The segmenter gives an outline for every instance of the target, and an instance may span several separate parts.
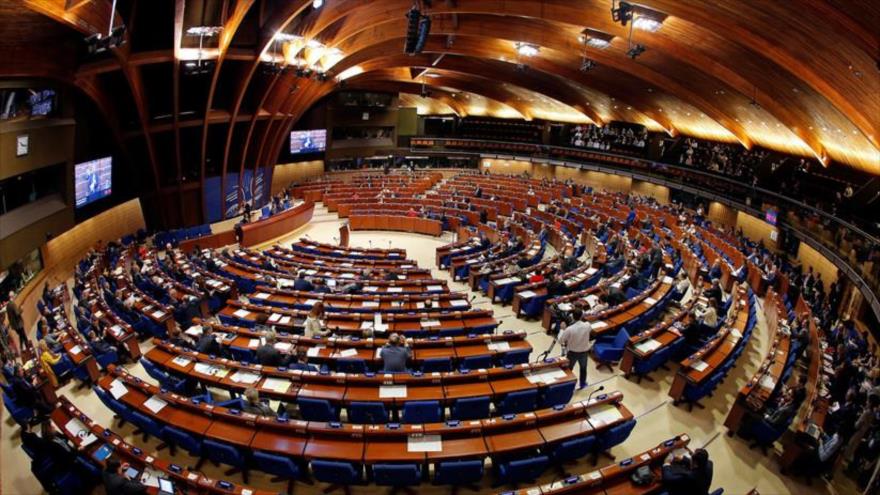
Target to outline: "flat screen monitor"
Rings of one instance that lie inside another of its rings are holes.
[[[771,208],[766,210],[765,215],[765,221],[771,225],[777,225],[778,210]]]
[[[34,91],[30,94],[29,101],[31,108],[31,116],[47,116],[53,111],[56,91],[49,89],[46,90]]]
[[[75,187],[75,206],[78,208],[90,203],[106,197],[110,195],[112,191],[112,157],[106,157],[81,163],[75,165],[74,177]]]
[[[290,150],[291,154],[298,154],[320,152],[324,151],[326,147],[326,129],[314,129],[312,130],[306,130],[292,131],[290,135]]]

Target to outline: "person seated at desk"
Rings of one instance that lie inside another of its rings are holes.
[[[313,284],[306,279],[305,271],[299,271],[295,280],[294,283],[293,289],[297,291],[303,291],[310,292],[314,290]]]
[[[256,357],[257,361],[260,365],[278,367],[285,366],[289,360],[289,357],[284,355],[282,352],[275,347],[276,339],[276,335],[274,331],[269,331],[264,335],[265,343],[257,348],[256,353]]]
[[[674,289],[677,295],[678,295],[677,299],[681,299],[687,292],[691,285],[686,273],[682,270],[676,277],[674,285]]]
[[[248,387],[244,393],[244,399],[243,412],[254,414],[260,416],[275,416],[275,412],[271,408],[267,402],[260,399],[259,393],[257,389],[253,387]]]
[[[40,435],[30,431],[23,431],[21,435],[22,445],[33,453],[32,465],[40,466],[45,465],[47,460],[51,462],[50,472],[57,475],[63,475],[74,463],[77,457],[77,451],[68,441],[66,437],[55,429],[50,421],[42,423],[42,431]]]
[[[712,331],[718,326],[719,320],[716,304],[714,300],[710,300],[705,310],[697,317],[696,321],[702,325],[702,332],[708,332]]]
[[[611,285],[599,297],[610,306],[615,306],[621,304],[627,300],[627,299],[621,287],[616,285]]]
[[[147,488],[139,481],[128,478],[126,472],[129,467],[128,463],[121,463],[118,458],[111,456],[106,462],[104,470],[102,474],[102,479],[107,495],[147,495]]]
[[[317,372],[318,368],[314,365],[308,364],[307,355],[307,351],[301,348],[297,348],[295,355],[295,360],[288,364],[288,369],[295,370]]]
[[[414,218],[418,217],[418,214],[411,206],[406,213],[406,216],[410,218]]]
[[[330,293],[331,289],[324,283],[323,279],[317,278],[319,279],[315,279],[313,289],[312,291],[316,293]]]
[[[384,275],[383,280],[388,281],[395,281],[399,280],[397,274],[391,271],[389,271]]]
[[[407,371],[406,365],[412,354],[410,347],[408,345],[408,341],[404,341],[402,337],[396,333],[392,333],[389,337],[388,342],[380,351],[380,358],[383,363],[383,371],[388,372],[403,372]]]
[[[567,285],[562,280],[555,276],[552,276],[547,286],[547,290],[549,298],[557,297],[565,295],[569,293],[569,289]]]
[[[663,488],[668,495],[694,495],[698,493],[698,483],[692,465],[692,458],[685,453],[677,452],[673,452],[668,455],[663,464],[661,474],[661,479]]]
[[[203,326],[203,335],[201,336],[196,344],[196,349],[198,352],[210,355],[220,355],[222,349],[220,344],[216,339],[213,332],[213,328],[210,326]]]
[[[325,314],[323,302],[319,301],[312,306],[304,323],[304,333],[306,337],[310,338],[330,336],[333,333],[329,330],[325,329],[321,320]]]
[[[24,369],[17,364],[14,368],[12,377],[9,384],[12,389],[15,401],[20,405],[34,409],[37,417],[30,421],[35,424],[41,417],[48,415],[53,409],[52,405],[48,403],[36,388],[34,382],[37,378],[29,379],[25,374]]]
[[[560,270],[564,273],[569,272],[575,270],[578,266],[578,259],[574,255],[573,250],[567,248],[566,252],[565,257],[562,262]]]

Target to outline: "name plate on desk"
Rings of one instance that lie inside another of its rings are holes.
[[[442,452],[442,440],[440,435],[410,435],[408,438],[408,452]]]
[[[379,398],[407,398],[407,389],[406,385],[384,385],[379,387]]]

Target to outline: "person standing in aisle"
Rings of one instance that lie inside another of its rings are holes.
[[[575,363],[579,365],[579,383],[578,390],[585,388],[587,385],[587,359],[589,351],[591,347],[590,340],[590,336],[592,329],[591,324],[583,319],[584,314],[582,310],[578,308],[573,310],[572,315],[574,323],[565,327],[560,334],[558,339],[569,362],[569,366],[573,371]]]

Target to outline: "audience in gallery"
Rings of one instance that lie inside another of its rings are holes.
[[[634,131],[633,127],[625,126],[606,125],[602,127],[598,127],[592,124],[575,126],[571,131],[571,144],[576,147],[588,148],[606,151],[611,151],[613,147],[632,148],[640,149],[645,148],[648,140],[648,131],[643,127]]]

